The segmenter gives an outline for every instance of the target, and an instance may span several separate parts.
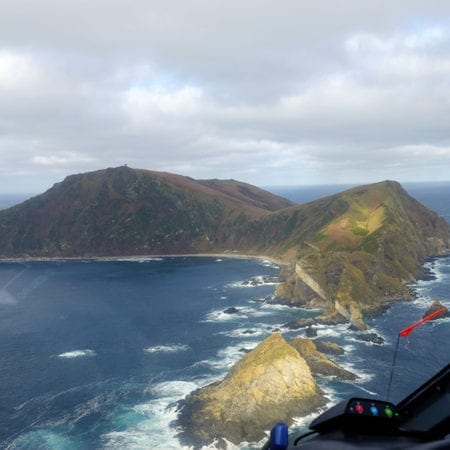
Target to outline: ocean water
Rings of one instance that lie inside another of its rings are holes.
[[[273,331],[281,329],[287,340],[303,333],[290,331],[282,326],[295,318],[313,316],[319,312],[269,304],[267,300],[273,295],[274,283],[264,283],[249,287],[245,280],[278,274],[279,268],[268,261],[209,257],[187,258],[140,258],[115,260],[0,262],[0,449],[113,449],[184,448],[176,436],[176,402],[193,390],[223,377],[235,361]],[[396,303],[381,317],[369,319],[370,324],[385,341],[384,346],[363,342],[345,325],[317,327],[319,336],[344,345],[346,353],[335,360],[360,376],[356,382],[348,383],[322,377],[318,379],[331,404],[352,395],[385,397],[397,334],[402,328],[419,319],[434,297],[450,308],[450,257],[429,260],[426,265],[433,275],[413,286],[418,298],[410,303]],[[445,319],[423,325],[401,341],[391,391],[391,401],[398,401],[450,361],[450,320]],[[450,217],[450,192],[448,185],[420,186],[407,187],[414,196],[446,217]],[[297,428],[303,428],[313,417],[297,420]],[[236,307],[237,313],[230,314],[226,309]]]

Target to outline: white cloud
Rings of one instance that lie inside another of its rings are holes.
[[[3,50],[0,49],[0,89],[13,89],[28,88],[35,84],[39,76],[39,69],[32,57],[26,54],[5,49]]]
[[[157,119],[171,120],[181,118],[185,119],[197,115],[204,106],[204,100],[203,95],[200,89],[191,86],[187,86],[176,90],[170,91],[160,89],[132,88],[124,92],[123,109],[127,117],[136,125],[141,126],[149,123],[149,121]]]
[[[127,163],[131,166],[180,172],[190,176],[237,178],[258,184],[302,182],[346,182],[379,180],[383,175],[398,179],[435,178],[437,160],[440,164],[440,178],[450,171],[448,120],[450,111],[450,35],[445,17],[450,17],[450,4],[417,0],[367,3],[338,0],[332,10],[328,1],[318,0],[313,5],[303,1],[287,0],[280,5],[264,0],[235,3],[197,0],[185,2],[99,0],[95,2],[8,1],[2,7],[0,24],[0,185],[12,190],[40,190],[67,174]]]
[[[94,158],[86,155],[77,154],[72,152],[61,152],[57,155],[37,155],[32,157],[31,162],[38,166],[69,166],[94,162],[95,160]]]

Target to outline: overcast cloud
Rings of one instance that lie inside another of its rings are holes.
[[[360,183],[391,179],[402,181],[450,180],[450,1],[348,1],[182,0],[52,0],[3,0],[0,21],[0,192],[41,192],[70,174],[126,164],[132,167],[170,171],[198,178],[234,178],[260,185]]]

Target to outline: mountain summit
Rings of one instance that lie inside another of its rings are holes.
[[[256,187],[233,180],[198,180],[173,174],[119,167],[66,177],[44,193],[16,206],[0,212],[0,258],[33,257],[74,257],[224,253],[268,256],[287,263],[281,274],[282,282],[276,289],[277,301],[308,307],[322,307],[325,311],[320,320],[326,322],[350,321],[355,328],[364,329],[363,315],[381,312],[385,301],[409,296],[407,285],[422,275],[422,265],[426,257],[447,253],[450,247],[450,228],[447,222],[411,197],[397,182],[387,181],[359,187],[303,205],[297,205]]]

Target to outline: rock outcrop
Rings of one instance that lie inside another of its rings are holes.
[[[318,351],[322,353],[334,355],[343,355],[345,352],[343,348],[339,345],[333,342],[328,341],[316,340],[314,342]]]
[[[312,373],[327,376],[335,376],[340,379],[348,381],[354,380],[358,377],[328,358],[318,350],[313,340],[301,338],[296,338],[290,343],[306,361]]]
[[[246,441],[251,442],[258,441],[265,436],[264,431],[270,429],[274,423],[281,420],[290,423],[293,417],[305,415],[324,405],[325,400],[316,383],[306,362],[294,348],[287,343],[278,332],[267,338],[235,364],[228,374],[221,382],[215,383],[195,391],[186,398],[180,409],[180,424],[185,430],[180,437],[191,445],[198,446],[206,444],[218,439],[224,438],[236,444]]]
[[[318,323],[317,322],[314,318],[310,317],[308,318],[300,318],[293,321],[289,322],[284,325],[282,325],[286,328],[293,330],[310,327],[315,325]]]
[[[436,317],[431,320],[433,320],[450,316],[450,312],[449,311],[440,301],[436,299],[424,314],[423,317],[424,317],[435,312],[443,308],[446,310],[443,313]]]

